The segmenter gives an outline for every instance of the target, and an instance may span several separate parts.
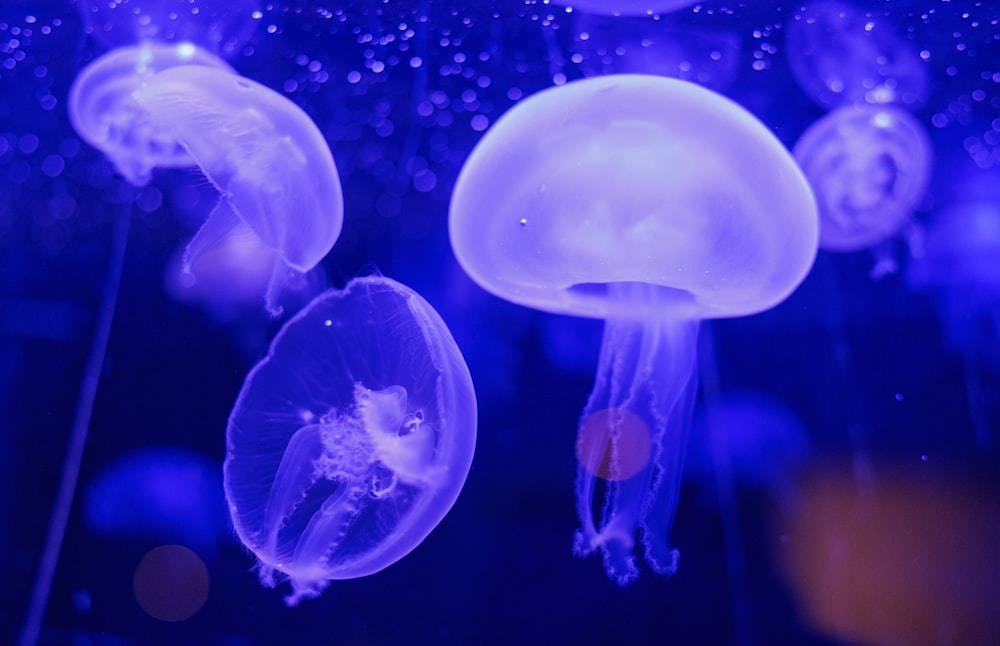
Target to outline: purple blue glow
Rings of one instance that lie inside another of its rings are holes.
[[[282,327],[267,356],[249,373],[228,425],[224,484],[234,525],[241,540],[259,558],[261,583],[270,587],[287,576],[294,590],[286,599],[289,606],[319,594],[331,580],[365,576],[384,569],[416,548],[450,510],[463,486],[471,464],[476,438],[476,399],[468,367],[445,324],[430,305],[409,288],[384,277],[354,278],[343,291],[328,290]]]
[[[481,287],[508,301],[554,313],[600,318],[606,321],[595,385],[582,417],[578,445],[577,510],[582,527],[576,535],[575,550],[581,556],[601,551],[609,577],[623,585],[637,577],[634,552],[637,532],[642,536],[646,560],[657,573],[675,572],[678,554],[668,545],[696,385],[695,358],[699,321],[704,318],[741,316],[765,310],[781,302],[809,272],[817,249],[818,219],[811,190],[788,153],[766,127],[735,103],[693,84],[654,76],[616,75],[575,82],[538,93],[515,106],[490,129],[466,161],[452,195],[449,226],[453,250],[464,269]],[[635,475],[636,461],[650,445]],[[587,424],[594,414],[604,421]]]
[[[701,29],[640,18],[611,17],[580,12],[574,16],[573,28],[575,32],[573,43],[574,60],[578,60],[583,75],[587,77],[615,73],[630,73],[653,74],[695,82],[710,89],[719,90],[728,86],[739,76],[743,41],[740,32],[720,29]]]
[[[140,186],[149,183],[153,168],[178,168],[195,166],[195,162],[173,133],[153,121],[131,95],[157,72],[179,65],[203,65],[231,72],[231,68],[219,58],[191,44],[146,43],[121,47],[101,56],[79,72],[72,85],[68,99],[68,114],[75,130],[83,139],[106,155],[118,171],[133,185]]]
[[[821,222],[820,247],[827,251],[848,252],[868,248],[896,234],[910,221],[913,211],[923,196],[929,182],[932,163],[932,148],[929,138],[921,124],[907,112],[891,106],[847,106],[827,114],[809,127],[794,146],[793,154],[810,183],[817,198]]]
[[[181,543],[204,554],[223,540],[231,540],[231,532],[226,521],[222,501],[222,481],[218,463],[190,450],[168,447],[150,447],[131,452],[108,465],[86,486],[84,513],[88,527],[103,536],[142,537],[166,543]]]
[[[864,103],[875,104],[898,103],[916,109],[926,101],[928,93],[928,72],[915,47],[896,33],[893,22],[884,16],[839,0],[816,0],[809,3],[788,22],[786,41],[788,61],[793,76],[800,87],[818,104],[827,108]]]
[[[226,57],[231,57],[249,40],[258,25],[254,15],[262,7],[259,0],[79,0],[78,5],[86,30],[106,46],[115,47],[146,42],[194,42],[208,51]]]
[[[278,254],[266,299],[271,314],[281,313],[276,300],[290,273],[309,271],[330,251],[340,234],[343,221],[343,200],[339,176],[330,150],[317,126],[296,104],[271,89],[234,74],[204,66],[178,66],[159,73],[149,79],[132,95],[158,127],[174,135],[221,194],[218,204],[189,245],[184,259],[187,271],[203,252],[246,224],[266,246]]]
[[[589,13],[613,16],[645,16],[672,12],[695,4],[696,0],[557,0],[552,4],[556,4]]]

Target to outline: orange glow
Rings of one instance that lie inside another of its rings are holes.
[[[191,549],[178,545],[164,545],[153,549],[146,553],[136,568],[134,576],[134,592],[138,603],[147,614],[162,621],[175,622],[186,620],[199,611],[207,599],[209,586],[208,570],[203,561]]]
[[[780,553],[792,588],[805,615],[816,629],[839,638],[871,644],[992,644],[1000,633],[1000,504],[995,493],[925,469],[879,472],[874,485],[860,492],[849,470],[816,473],[804,485],[799,503],[777,530],[781,537]]]
[[[621,481],[633,477],[644,469],[650,460],[651,448],[651,440],[649,428],[639,416],[624,408],[598,410],[587,418],[581,426],[577,446],[577,458],[588,472],[607,480]]]

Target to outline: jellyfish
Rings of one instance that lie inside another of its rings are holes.
[[[908,112],[892,106],[864,106],[844,106],[828,114],[810,126],[794,146],[793,154],[812,187],[818,202],[820,217],[820,247],[828,251],[849,252],[871,247],[899,233],[911,220],[912,213],[923,196],[929,181],[932,159],[932,146],[924,128]]]
[[[414,550],[446,515],[458,497],[469,470],[475,446],[477,415],[475,394],[467,366],[445,323],[425,300],[406,286],[382,276],[355,278],[342,290],[325,291],[280,330],[267,355],[248,375],[228,422],[224,485],[233,523],[242,542],[257,556],[261,582],[270,588],[286,577],[294,590],[285,600],[290,605],[319,594],[331,580],[362,577],[382,570]]]
[[[852,104],[901,104],[912,109],[922,106],[928,95],[928,73],[916,49],[896,33],[890,20],[877,17],[849,3],[836,0],[815,0],[805,5],[788,23],[786,42],[787,55],[792,75],[801,89],[819,105],[829,109]]]
[[[546,312],[605,319],[595,384],[582,416],[578,433],[577,513],[581,524],[573,545],[580,557],[600,552],[609,578],[623,586],[636,577],[636,535],[640,534],[646,561],[656,573],[674,573],[679,555],[669,544],[685,446],[696,389],[696,343],[700,319],[749,315],[775,306],[792,292],[809,271],[817,250],[818,218],[811,190],[789,154],[767,128],[735,103],[692,83],[646,75],[614,75],[573,82],[532,95],[499,119],[474,149],[460,172],[450,203],[449,234],[458,262],[475,282],[498,297]]]
[[[935,297],[948,344],[961,353],[970,417],[974,427],[977,446],[984,451],[995,450],[997,442],[994,419],[1000,403],[996,395],[1000,378],[1000,240],[1000,185],[996,170],[976,168],[966,156],[944,165],[957,177],[955,193],[942,202],[942,208],[934,214],[911,261],[907,266],[906,279],[913,290],[930,292]]]
[[[553,4],[556,4],[589,13],[602,15],[625,16],[645,16],[672,12],[695,4],[696,0],[558,0]]]
[[[118,171],[134,186],[142,186],[150,181],[152,168],[179,168],[196,166],[194,160],[173,134],[155,124],[132,95],[144,82],[158,72],[179,65],[198,65],[216,68],[229,73],[235,73],[226,62],[192,43],[169,44],[165,43],[145,43],[117,48],[99,57],[80,72],[74,80],[68,96],[68,112],[72,125],[81,138],[106,155]]]
[[[170,68],[149,78],[132,95],[156,126],[177,139],[221,194],[217,206],[189,244],[183,262],[185,272],[209,248],[245,226],[250,228],[265,246],[276,253],[272,275],[265,299],[268,311],[275,317],[282,312],[277,300],[284,283],[315,267],[333,246],[339,236],[343,221],[343,199],[338,172],[328,145],[315,123],[296,104],[269,88],[235,74],[207,66],[187,65]]]

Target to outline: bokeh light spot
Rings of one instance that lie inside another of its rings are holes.
[[[580,462],[589,472],[603,479],[619,481],[629,479],[643,470],[649,462],[651,453],[651,436],[648,426],[638,415],[624,408],[600,409],[588,417],[581,426],[577,447],[577,455]]]
[[[207,600],[209,585],[208,570],[201,558],[191,550],[181,545],[164,545],[153,549],[146,553],[136,568],[133,584],[136,599],[141,608],[150,616],[165,622],[177,622],[186,620],[198,612]]]

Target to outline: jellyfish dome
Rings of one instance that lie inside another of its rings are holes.
[[[731,85],[738,76],[741,64],[742,40],[738,32],[718,29],[697,29],[689,25],[669,25],[660,20],[646,20],[640,17],[612,17],[578,12],[574,19],[573,60],[579,60],[579,68],[584,76],[599,76],[614,73],[634,73],[664,76],[696,82],[700,85],[717,91]]]
[[[150,181],[152,168],[178,168],[195,166],[195,162],[173,133],[154,123],[132,95],[144,82],[158,72],[174,66],[208,66],[230,74],[234,72],[224,61],[193,44],[146,43],[117,48],[103,55],[81,70],[74,80],[68,96],[68,112],[72,125],[81,138],[105,154],[120,173],[134,185],[144,185]]]
[[[821,221],[820,246],[827,251],[848,252],[867,248],[896,234],[911,218],[914,209],[922,198],[929,182],[932,162],[932,145],[923,127],[909,112],[890,106],[845,106],[826,115],[810,126],[794,146],[793,153],[814,190],[818,202]]]
[[[177,138],[221,195],[218,204],[189,245],[184,261],[186,272],[208,248],[245,226],[250,228],[266,247],[278,254],[266,299],[271,314],[281,313],[276,301],[282,287],[294,274],[308,272],[330,251],[339,236],[343,221],[343,196],[336,164],[321,131],[305,112],[293,102],[269,88],[224,70],[192,65],[170,68],[146,80],[132,95],[157,127]]]
[[[362,577],[382,570],[414,550],[451,509],[463,486],[471,464],[476,439],[476,399],[468,368],[446,325],[430,305],[409,288],[382,276],[353,279],[342,291],[332,290],[321,295],[282,328],[266,356],[249,374],[229,419],[224,484],[233,522],[241,541],[259,558],[261,583],[272,587],[278,577],[290,579],[294,593],[285,599],[291,605],[320,593],[330,580]]]
[[[695,361],[698,326],[700,319],[748,315],[773,307],[790,294],[809,271],[817,251],[818,219],[811,189],[787,151],[762,123],[730,100],[691,83],[647,75],[614,75],[589,79],[546,90],[519,103],[495,123],[465,162],[452,195],[448,228],[458,262],[481,287],[506,300],[549,312],[606,319],[595,385],[581,420],[578,437],[577,511],[581,522],[574,549],[582,556],[600,551],[609,577],[623,586],[637,576],[634,553],[636,534],[642,537],[646,561],[656,573],[674,573],[679,555],[668,546],[696,388]]]

